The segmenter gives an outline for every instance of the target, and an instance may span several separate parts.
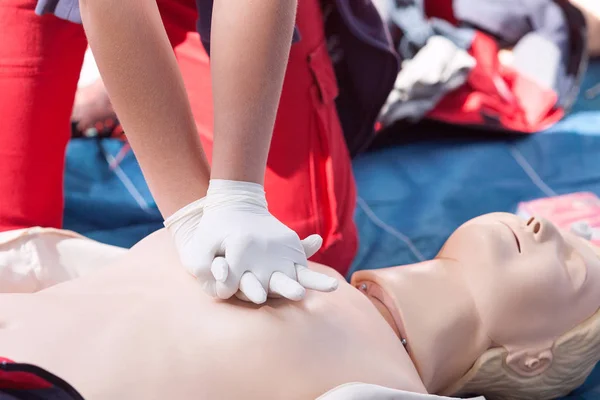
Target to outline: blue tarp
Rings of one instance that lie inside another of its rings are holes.
[[[580,96],[571,115],[546,132],[525,137],[490,140],[459,138],[444,138],[390,148],[361,156],[354,163],[359,199],[355,216],[360,236],[359,251],[351,271],[406,264],[433,257],[453,230],[470,218],[493,211],[515,211],[518,202],[551,195],[583,191],[589,191],[600,195],[600,96],[593,99],[586,98],[586,91],[600,81],[600,61],[591,65]],[[162,220],[149,192],[133,154],[129,151],[117,169],[110,169],[106,158],[116,157],[123,146],[121,140],[72,140],[67,153],[65,226],[104,243],[129,247],[149,233],[162,227]],[[567,399],[596,400],[600,394],[600,368],[596,368],[586,385]]]
[[[130,247],[142,238],[162,227],[162,219],[143,177],[138,164],[132,152],[128,150],[117,168],[110,169],[109,163],[113,157],[117,157],[125,144],[119,139],[106,139],[99,141],[92,139],[74,139],[68,145],[65,180],[65,201],[64,224],[65,228],[78,232],[98,241],[122,247]]]

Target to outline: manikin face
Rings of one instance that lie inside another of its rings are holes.
[[[593,315],[600,306],[600,258],[588,242],[567,232],[562,232],[549,222],[539,218],[533,218],[528,221],[511,214],[495,213],[475,218],[458,228],[445,243],[437,258],[456,262],[448,264],[458,266],[471,293],[482,322],[482,327],[494,344],[515,350],[520,348],[543,347]]]

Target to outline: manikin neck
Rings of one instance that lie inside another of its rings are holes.
[[[480,320],[471,296],[461,277],[460,265],[453,261],[441,259],[435,259],[427,262],[374,272],[377,276],[367,274],[358,276],[356,282],[367,281],[371,286],[368,291],[380,292],[378,296],[393,317],[396,326],[392,326],[406,342],[406,348],[426,388],[429,393],[438,393],[460,379],[470,368],[480,355],[484,353],[492,344],[480,327]],[[386,319],[390,322],[389,314]]]

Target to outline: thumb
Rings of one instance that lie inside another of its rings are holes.
[[[321,236],[317,234],[313,234],[302,240],[301,239],[301,243],[305,253],[307,259],[313,256],[321,247],[323,243],[323,240]]]
[[[211,272],[216,281],[223,283],[226,282],[227,278],[229,274],[229,265],[225,257],[218,256],[212,261]]]

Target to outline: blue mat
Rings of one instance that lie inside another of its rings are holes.
[[[65,228],[78,232],[95,240],[116,246],[129,247],[146,236],[162,227],[162,219],[143,177],[137,161],[132,152],[128,151],[116,169],[109,166],[109,161],[118,156],[124,145],[122,141],[115,139],[108,139],[100,141],[93,139],[75,139],[68,145],[65,180],[65,201],[64,224]]]
[[[350,272],[411,263],[434,256],[450,233],[465,221],[478,215],[495,211],[515,211],[518,202],[551,195],[582,191],[590,191],[600,195],[600,96],[593,99],[586,98],[585,91],[600,82],[600,61],[591,65],[580,96],[571,115],[546,132],[519,139],[490,140],[446,139],[413,144],[370,153],[358,158],[354,164],[359,196],[355,217],[360,235],[359,251]],[[125,247],[129,247],[148,234],[162,227],[162,220],[132,153],[128,152],[117,168],[109,168],[110,157],[117,157],[123,146],[122,141],[78,139],[69,144],[67,153],[65,227],[102,242]],[[586,384],[565,400],[590,400],[600,398],[600,368],[597,367]]]

